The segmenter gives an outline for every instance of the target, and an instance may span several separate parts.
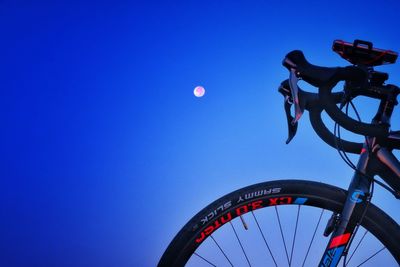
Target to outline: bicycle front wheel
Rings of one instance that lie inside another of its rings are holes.
[[[299,180],[279,180],[252,185],[233,192],[215,201],[197,214],[182,228],[169,245],[157,266],[302,266],[317,266],[329,239],[323,233],[329,219],[335,214],[340,213],[346,198],[346,190],[322,183]],[[400,226],[381,210],[371,203],[349,251],[345,266],[400,266]],[[342,267],[344,259],[339,263]]]

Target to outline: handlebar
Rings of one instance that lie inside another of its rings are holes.
[[[298,87],[298,98],[301,99],[301,104],[305,109],[309,111],[309,118],[312,126],[314,130],[320,138],[330,146],[335,148],[340,144],[341,149],[349,153],[359,154],[361,152],[363,144],[344,140],[342,139],[338,141],[334,134],[327,128],[323,122],[321,115],[323,110],[319,97],[317,93],[307,92]],[[281,83],[279,90],[285,97],[288,97],[286,101],[290,101],[290,89],[289,80],[286,80]],[[293,126],[291,123],[292,119],[288,119],[289,131],[289,137],[287,143],[293,138],[296,132],[297,128],[297,121]],[[339,93],[333,93],[332,96],[335,103],[340,103],[343,97],[343,93],[341,92]],[[286,108],[287,115],[290,111]]]
[[[339,68],[333,79],[319,87],[319,96],[322,104],[324,108],[328,114],[333,120],[346,129],[354,133],[359,134],[366,136],[371,136],[381,138],[386,138],[389,133],[389,125],[386,123],[382,124],[378,124],[366,123],[360,122],[351,118],[338,108],[338,107],[331,99],[331,92],[335,85],[340,81],[351,81],[355,83],[361,87],[365,82],[367,75],[362,73],[364,71],[357,67],[348,67],[346,68]]]
[[[339,81],[346,81],[350,86],[347,88],[358,88],[368,87],[368,72],[361,67],[355,66],[350,66],[343,68],[339,67],[333,68],[322,67],[313,65],[308,62],[301,51],[295,50],[287,54],[282,64],[291,71],[295,71],[297,76],[307,82],[319,88],[319,97],[323,107],[331,118],[341,126],[348,130],[357,134],[382,138],[386,138],[389,133],[388,125],[365,123],[354,120],[341,111],[336,104],[331,98],[331,94],[332,90]],[[363,91],[357,90],[359,95],[363,94]]]
[[[400,88],[396,86],[383,84],[388,77],[387,73],[375,72],[371,66],[355,65],[351,66],[330,68],[313,65],[308,62],[301,51],[296,50],[287,54],[283,61],[283,65],[290,71],[290,79],[283,81],[279,90],[285,97],[286,104],[285,105],[289,127],[289,137],[287,143],[292,139],[296,132],[297,128],[297,122],[305,109],[309,111],[310,119],[312,126],[320,138],[333,147],[338,147],[338,139],[324,124],[321,117],[321,113],[324,109],[330,117],[337,123],[344,128],[354,133],[377,138],[385,142],[390,138],[390,117],[395,105],[397,105],[397,96],[400,92]],[[343,104],[360,95],[376,98],[381,100],[378,112],[371,123],[366,123],[355,120],[343,112],[336,104]],[[340,140],[341,149],[347,152],[359,154],[362,148],[362,143],[357,143],[344,140]],[[300,89],[297,84],[298,79],[302,79],[312,85],[318,87],[318,94],[306,92]],[[332,89],[341,81],[345,81],[344,91],[339,93],[332,93]],[[295,104],[295,116],[288,115],[290,108],[287,103]]]

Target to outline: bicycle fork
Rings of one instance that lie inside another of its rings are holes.
[[[327,237],[331,232],[332,234],[318,267],[336,267],[338,264],[341,258],[347,254],[348,247],[351,242],[357,226],[361,221],[366,211],[370,196],[370,188],[372,181],[367,175],[368,164],[370,159],[368,150],[363,148],[354,174],[348,190],[348,193],[344,207],[340,214],[333,214],[332,218],[329,221],[324,234]]]

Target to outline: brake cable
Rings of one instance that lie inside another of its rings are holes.
[[[350,159],[347,154],[342,148],[342,144],[341,146],[342,141],[340,133],[340,125],[336,122],[335,121],[334,131],[336,148],[339,154],[345,163],[351,168],[358,173],[366,177],[363,173],[359,172],[354,164]],[[367,177],[367,178],[376,183],[387,191],[391,193],[396,199],[400,199],[400,194],[394,190],[392,189],[384,183],[378,180],[373,177]],[[351,100],[346,102],[346,115],[348,115],[348,104],[350,103],[358,119],[361,123],[361,119],[359,114],[353,102]],[[368,151],[368,152],[372,151],[371,145],[367,137],[365,136],[364,136]],[[343,106],[339,109],[341,109],[345,106]]]
[[[353,162],[351,161],[346,152],[342,148],[342,141],[340,131],[340,126],[336,121],[334,127],[334,132],[336,148],[339,154],[346,164],[355,171],[372,181],[370,186],[368,195],[366,199],[366,205],[362,214],[362,215],[357,223],[356,227],[346,248],[344,252],[343,265],[345,267],[350,261],[355,251],[354,251],[347,262],[348,250],[365,216],[371,201],[374,191],[374,183],[376,183],[391,193],[397,198],[399,198],[399,194],[397,193],[381,181],[377,180],[373,177],[367,176],[359,171],[357,169]],[[353,102],[350,100],[346,101],[344,105],[341,105],[340,109],[343,109],[343,107],[346,107],[346,115],[348,115],[349,104],[351,105],[354,112],[357,117],[358,121],[362,122],[360,116]],[[368,136],[364,136],[368,152],[369,154],[371,151],[371,145],[367,137]]]
[[[343,253],[344,256],[343,261],[343,266],[345,267],[351,259],[352,255],[350,257],[349,261],[347,261],[348,250],[364,218],[374,191],[374,186],[375,178],[367,176],[359,171],[351,160],[348,156],[345,150],[343,150],[341,135],[340,130],[340,125],[335,121],[334,130],[335,142],[336,148],[340,156],[347,165],[355,171],[366,177],[367,179],[371,180],[371,184],[369,190],[366,200],[366,204],[363,212],[360,218],[357,223],[350,240]],[[362,122],[361,121],[360,115],[351,100],[347,100],[339,106],[341,111],[345,106],[345,114],[348,115],[349,109],[349,104],[351,105],[357,117],[358,121]],[[364,136],[368,151],[369,154],[371,151],[370,145],[367,136]]]

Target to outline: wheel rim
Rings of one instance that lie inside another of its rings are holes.
[[[296,204],[294,205],[282,205],[254,210],[237,217],[226,223],[204,240],[189,260],[186,266],[317,266],[330,238],[322,236],[324,229],[333,212],[329,210],[322,209],[317,207]],[[375,266],[379,264],[383,266],[396,266],[396,262],[388,251],[376,238],[363,227],[360,227],[347,256],[346,266]],[[343,266],[343,258],[338,265]]]
[[[228,236],[236,236],[232,227],[236,227],[237,234],[240,238],[249,236],[254,229],[259,229],[255,220],[258,215],[269,211],[270,215],[265,218],[261,217],[259,223],[260,229],[271,229],[275,226],[273,233],[280,235],[271,238],[266,234],[267,238],[273,240],[270,246],[274,250],[277,242],[283,243],[284,238],[287,245],[286,249],[281,249],[279,253],[285,261],[280,262],[278,257],[269,256],[272,263],[263,262],[261,266],[302,266],[305,258],[305,266],[313,266],[318,264],[329,239],[322,237],[323,243],[314,246],[321,249],[321,252],[315,252],[305,244],[301,245],[303,252],[298,249],[299,244],[298,240],[305,240],[303,234],[305,226],[309,227],[313,224],[310,220],[311,216],[307,210],[312,209],[316,210],[318,215],[314,215],[314,228],[320,216],[319,231],[315,234],[320,240],[326,224],[332,213],[340,213],[342,206],[346,199],[347,194],[345,190],[329,185],[316,182],[300,180],[279,180],[252,185],[235,191],[215,201],[202,210],[187,223],[175,237],[166,250],[160,261],[159,266],[184,266],[187,262],[190,267],[196,262],[194,266],[213,266],[206,261],[219,266],[250,266],[257,266],[252,255],[247,257],[243,255],[243,249],[253,251],[264,247],[264,254],[270,254],[266,244],[257,244],[250,239],[253,248],[248,246],[249,241],[243,241],[241,247],[238,241],[227,241],[227,237],[218,237],[226,229],[230,229]],[[350,266],[358,266],[362,261],[357,262],[357,257],[363,250],[362,244],[369,244],[371,237],[379,243],[377,236],[388,249],[378,253],[379,257],[384,254],[389,255],[385,266],[397,266],[396,261],[400,264],[400,250],[398,243],[400,230],[399,225],[373,204],[370,204],[362,223],[371,233],[367,233],[359,245],[355,255],[350,249],[346,263],[350,260]],[[218,251],[219,255],[223,257],[225,263],[214,263],[207,253],[203,255],[207,243],[215,246],[207,249],[212,252]],[[239,249],[235,252],[228,252],[221,240],[231,245],[236,243]],[[235,263],[233,259],[226,260],[224,253],[229,257],[242,255],[243,263]],[[293,236],[297,227],[301,238],[293,242],[292,237],[286,237],[292,230]],[[358,237],[364,235],[364,231],[360,228],[351,248],[357,247]],[[240,214],[249,225],[250,231],[244,229]],[[215,225],[219,221],[217,231],[206,229],[211,226]],[[374,256],[362,266],[367,266],[378,256]],[[290,224],[284,221],[287,210]],[[278,216],[281,212],[283,221],[279,224]],[[314,258],[316,263],[308,263],[310,257]],[[378,251],[374,251],[369,254],[367,258]],[[246,210],[243,206],[253,207]],[[262,238],[262,234],[258,234],[259,240]],[[303,255],[301,260],[295,258]],[[321,216],[321,208],[325,210]],[[281,227],[284,234],[283,239],[281,232]],[[265,221],[271,224],[264,225]],[[200,238],[200,242],[195,241]],[[271,223],[274,219],[275,223]]]

